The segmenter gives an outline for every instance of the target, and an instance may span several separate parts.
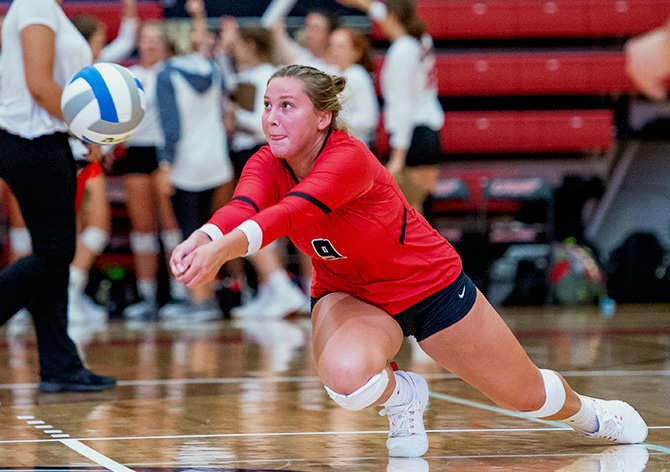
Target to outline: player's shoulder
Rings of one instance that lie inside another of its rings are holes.
[[[333,155],[340,155],[343,153],[350,153],[354,155],[359,155],[364,156],[370,152],[368,148],[361,141],[342,130],[335,130],[331,132],[324,148],[324,154]]]
[[[334,130],[329,137],[322,153],[323,161],[335,162],[343,166],[356,166],[361,170],[366,167],[373,167],[378,164],[378,160],[365,144],[356,138],[341,130]]]

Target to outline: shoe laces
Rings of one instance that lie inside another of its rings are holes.
[[[612,414],[603,408],[600,404],[596,402],[595,407],[599,424],[599,428],[595,434],[598,437],[604,438],[613,441],[617,441],[623,430],[623,417],[615,414]]]
[[[388,416],[390,427],[389,437],[406,437],[416,434],[415,429],[415,414],[418,413],[417,408],[417,404],[414,400],[405,405],[386,407],[378,413],[382,416]]]

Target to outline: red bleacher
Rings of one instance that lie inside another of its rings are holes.
[[[572,110],[524,111],[512,110],[510,111],[483,111],[449,112],[445,113],[445,123],[441,131],[442,151],[446,154],[536,153],[577,153],[610,149],[613,144],[614,114],[612,110]],[[381,124],[378,130],[376,150],[381,156],[389,151],[388,138]]]
[[[522,95],[576,95],[626,93],[633,91],[633,84],[625,73],[624,55],[622,51],[547,51],[541,52],[449,53],[437,54],[436,61],[439,96],[499,96]],[[374,60],[377,78],[384,59],[380,56]]]
[[[647,31],[662,24],[670,15],[670,3],[666,0],[448,0],[420,0],[416,2],[419,15],[426,23],[429,33],[436,39],[486,39],[533,38],[624,37]],[[374,27],[375,38],[381,38],[380,30]]]
[[[442,96],[538,95],[545,94],[558,95],[616,93],[629,92],[633,90],[633,84],[626,75],[623,52],[619,51],[585,51],[549,52],[523,52],[476,54],[442,54],[437,57],[438,92]]]

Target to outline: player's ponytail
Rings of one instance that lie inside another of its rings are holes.
[[[339,96],[345,89],[346,85],[346,78],[341,76],[331,75],[313,67],[302,65],[290,65],[280,69],[273,74],[268,83],[274,78],[285,77],[293,77],[301,80],[304,84],[305,92],[310,99],[314,107],[318,111],[326,111],[331,112],[332,117],[330,125],[328,130],[339,129],[346,131],[346,127],[338,117],[342,107],[342,102]]]

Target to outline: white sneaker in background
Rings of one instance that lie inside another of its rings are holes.
[[[107,322],[108,318],[107,310],[97,304],[86,295],[78,294],[74,295],[70,294],[68,301],[68,321],[69,325],[82,325],[99,327]]]
[[[210,321],[214,321],[222,319],[223,313],[217,300],[206,300],[201,302],[191,303],[187,315],[190,320],[198,322]]]
[[[280,319],[290,314],[302,311],[309,302],[308,298],[294,283],[286,285],[282,290],[271,290],[269,299],[266,300],[266,304],[262,308],[260,316],[264,318]]]
[[[8,320],[7,325],[7,329],[6,333],[8,337],[12,337],[20,335],[28,331],[29,328],[32,321],[32,317],[29,311],[24,308],[19,311]]]
[[[143,320],[147,321],[156,320],[158,316],[158,307],[156,303],[145,301],[140,301],[140,302],[129,305],[123,311],[124,318],[130,320]]]
[[[80,297],[80,303],[82,307],[88,314],[91,320],[93,320],[98,323],[103,324],[108,321],[108,314],[107,309],[99,305],[92,299],[88,295],[84,295]]]
[[[231,309],[231,317],[239,319],[263,318],[268,319],[280,319],[290,314],[298,312],[303,313],[306,307],[309,306],[309,298],[292,282],[288,282],[274,285],[261,285],[256,296],[249,302],[237,307]]]
[[[601,438],[625,444],[634,444],[643,442],[647,438],[648,429],[646,423],[635,409],[627,403],[622,401],[614,400],[609,401],[582,396],[585,401],[591,402],[595,410],[599,425],[598,430],[592,433],[579,432],[591,438]]]
[[[269,287],[266,285],[259,285],[256,296],[239,306],[231,308],[230,313],[232,318],[243,319],[247,319],[261,316],[263,308],[268,302],[271,296]]]
[[[413,372],[397,371],[394,374],[403,377],[413,388],[413,396],[411,401],[405,405],[386,407],[380,411],[380,415],[388,415],[390,430],[387,445],[390,457],[404,457],[413,458],[422,456],[428,450],[428,440],[423,421],[423,413],[427,405],[429,393],[426,381],[419,375]]]
[[[166,305],[159,310],[159,316],[169,325],[181,327],[190,323],[199,322],[213,321],[222,319],[223,313],[217,301],[215,300],[206,300],[199,302],[190,302],[171,304]]]
[[[176,301],[174,302],[170,302],[164,305],[158,309],[158,314],[161,319],[167,320],[182,317],[188,310],[190,305],[190,301]]]

